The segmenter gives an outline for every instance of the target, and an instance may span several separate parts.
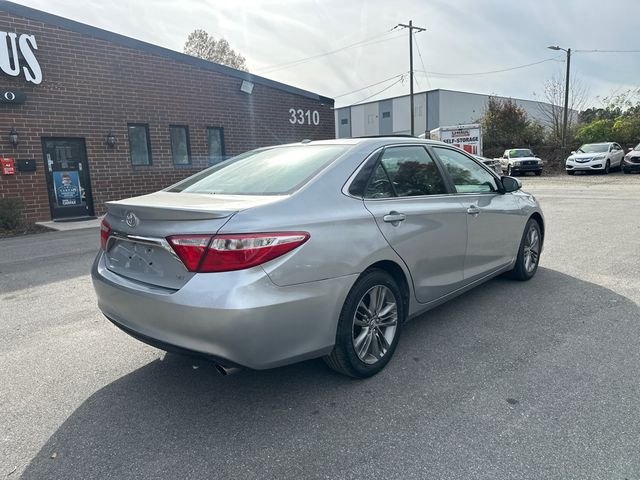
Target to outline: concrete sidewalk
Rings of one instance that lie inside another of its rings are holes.
[[[78,221],[74,221],[60,222],[52,221],[36,222],[36,225],[38,225],[58,231],[67,231],[84,229],[89,228],[99,228],[102,217],[98,217],[93,219]]]

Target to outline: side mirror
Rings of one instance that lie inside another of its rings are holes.
[[[629,147],[628,150],[629,151],[633,151],[633,147]]]
[[[574,154],[577,152],[575,151],[572,151],[570,152],[572,156]]]
[[[501,176],[501,180],[503,187],[505,193],[508,193],[516,191],[522,188],[522,184],[520,180],[516,178],[508,176]]]

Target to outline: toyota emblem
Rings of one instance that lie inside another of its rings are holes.
[[[138,225],[139,221],[138,217],[132,212],[127,212],[125,218],[125,222],[130,228],[134,228]]]

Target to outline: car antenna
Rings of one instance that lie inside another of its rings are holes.
[[[307,139],[302,139],[300,143],[307,144],[305,143],[309,143],[313,140]]]

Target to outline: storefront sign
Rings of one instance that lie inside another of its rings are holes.
[[[26,96],[24,92],[9,90],[0,90],[0,103],[19,104],[24,103]]]
[[[81,195],[78,171],[53,171],[53,177],[54,189],[56,200],[58,206],[68,206],[81,205]]]
[[[14,175],[15,173],[15,165],[14,158],[9,157],[7,158],[0,157],[0,164],[3,176],[4,175]]]
[[[27,81],[36,84],[40,84],[42,80],[42,71],[34,53],[38,48],[35,36],[27,34],[18,35],[17,33],[0,31],[0,70],[6,74],[15,77],[20,76],[22,73]]]

